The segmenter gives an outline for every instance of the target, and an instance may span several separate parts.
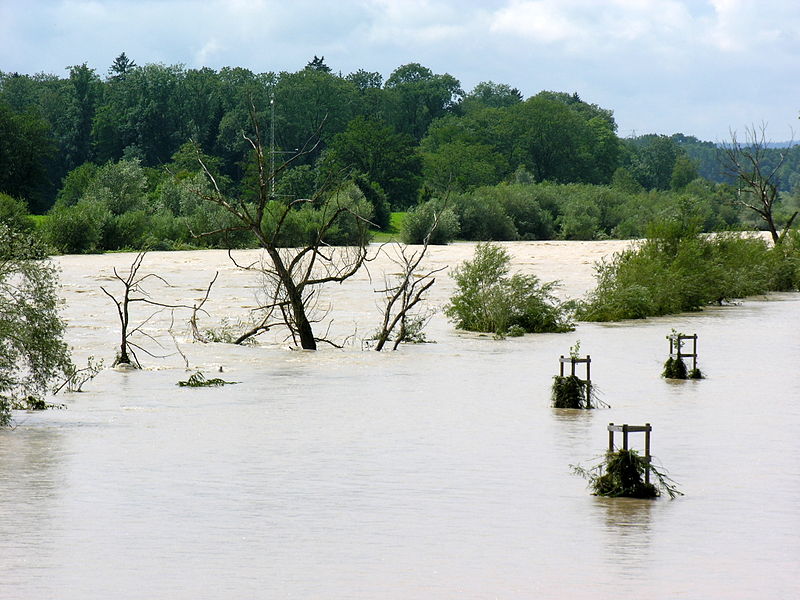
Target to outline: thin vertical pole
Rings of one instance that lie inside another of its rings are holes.
[[[645,459],[647,464],[647,468],[645,472],[645,482],[649,484],[650,482],[650,463],[651,459],[650,454],[650,437],[652,428],[650,423],[646,423],[645,438]]]
[[[613,452],[614,446],[614,432],[611,428],[613,427],[614,423],[612,422],[613,423],[609,423],[609,452]]]
[[[270,199],[274,199],[275,193],[275,112],[275,103],[274,92],[270,99],[270,107],[271,111],[270,122]]]
[[[560,357],[560,377],[564,378],[564,364],[563,360],[564,356],[562,354]]]
[[[623,450],[627,450],[628,448],[628,426],[627,424],[623,424]]]

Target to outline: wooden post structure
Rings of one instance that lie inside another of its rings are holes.
[[[624,424],[622,425],[616,425],[610,422],[608,426],[609,438],[609,452],[614,452],[614,436],[615,432],[622,432],[623,436],[623,450],[628,450],[628,434],[632,432],[645,432],[645,459],[649,467],[651,461],[650,448],[650,438],[652,430],[651,424],[647,423],[642,426]],[[650,483],[649,468],[645,472],[645,482]]]
[[[670,343],[670,357],[679,360],[685,357],[692,357],[692,370],[697,371],[697,335],[696,333],[692,335],[676,334],[672,334],[667,337]],[[692,353],[686,353],[682,352],[682,348],[684,340],[692,340]]]
[[[591,386],[590,371],[591,359],[589,354],[584,358],[580,358],[571,356],[565,358],[562,354],[559,359],[560,367],[560,377],[564,377],[564,365],[568,363],[571,365],[571,376],[576,376],[576,364],[586,364],[586,376],[583,380],[587,387],[587,397],[588,399]]]

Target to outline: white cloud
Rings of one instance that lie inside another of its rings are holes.
[[[715,17],[710,29],[710,37],[715,46],[723,51],[745,53],[769,49],[778,45],[789,45],[797,47],[800,40],[800,16],[797,5],[792,2],[778,2],[774,1],[756,2],[741,0],[709,0],[714,9]]]
[[[683,3],[673,0],[609,0],[603,3],[590,0],[512,0],[508,5],[495,12],[489,30],[498,35],[512,35],[524,38],[532,42],[546,44],[562,44],[574,52],[596,52],[600,50],[612,50],[623,44],[636,42],[657,47],[659,41],[665,36],[678,40],[685,38],[692,28],[692,17]]]
[[[194,56],[194,65],[199,66],[203,66],[211,64],[216,64],[220,53],[224,48],[217,39],[213,38],[206,42]]]

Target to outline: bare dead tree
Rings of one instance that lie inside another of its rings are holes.
[[[114,277],[123,287],[121,299],[115,296],[105,288],[101,286],[101,290],[113,301],[117,309],[120,325],[120,350],[112,366],[128,364],[136,368],[142,368],[134,350],[139,350],[150,356],[157,356],[143,347],[138,343],[131,339],[137,334],[150,340],[160,346],[157,340],[143,329],[161,310],[182,308],[191,309],[188,305],[162,303],[153,299],[145,286],[146,282],[156,280],[169,287],[169,283],[162,277],[154,273],[138,274],[147,251],[142,251],[137,254],[132,262],[127,275],[123,276],[114,268]],[[130,312],[132,304],[144,304],[157,309],[135,325],[131,325],[131,316]]]
[[[317,342],[328,340],[314,336],[312,312],[320,287],[329,283],[342,282],[351,277],[360,269],[366,260],[369,222],[368,217],[356,202],[330,176],[310,198],[288,199],[274,195],[271,183],[294,162],[313,151],[319,145],[319,131],[293,156],[275,168],[270,165],[276,153],[265,150],[256,117],[255,107],[250,105],[252,136],[244,136],[253,150],[258,177],[255,201],[249,202],[224,195],[217,181],[198,155],[201,167],[211,185],[211,192],[196,190],[200,197],[221,207],[234,217],[235,225],[211,232],[200,232],[198,236],[245,231],[251,232],[254,240],[266,253],[268,260],[264,262],[263,272],[269,284],[269,301],[261,307],[266,317],[256,328],[259,332],[277,326],[285,327],[294,343],[305,349],[317,349]],[[304,205],[317,209],[318,227],[311,239],[301,247],[287,248],[285,243],[292,213]],[[333,248],[328,245],[327,238],[344,220],[349,220],[356,231],[357,242],[354,246]]]
[[[769,145],[766,135],[766,125],[762,123],[760,127],[753,126],[745,129],[745,143],[739,141],[735,132],[731,130],[731,141],[723,144],[721,150],[722,163],[725,171],[736,179],[739,187],[735,201],[738,204],[756,213],[765,223],[775,244],[780,244],[797,216],[798,212],[793,213],[779,233],[774,214],[775,205],[779,198],[779,181],[778,172],[785,160],[785,153],[779,152],[777,161],[769,160]]]
[[[425,299],[426,294],[435,282],[435,274],[447,268],[445,267],[420,272],[420,266],[427,252],[430,240],[438,225],[438,216],[434,215],[433,223],[424,239],[422,248],[414,251],[404,244],[395,246],[396,255],[392,260],[401,270],[392,278],[387,278],[385,288],[377,292],[384,294],[383,320],[377,335],[376,351],[381,351],[392,336],[393,332],[397,329],[392,350],[396,350],[400,343],[406,341],[409,333],[408,325],[416,307]],[[425,316],[418,316],[424,320]]]
[[[208,300],[212,288],[218,277],[219,272],[217,271],[208,286],[205,294],[202,300],[197,304],[193,305],[192,312],[189,322],[192,338],[196,341],[207,343],[208,339],[200,331],[198,325],[198,313],[202,312],[205,313],[203,307]]]

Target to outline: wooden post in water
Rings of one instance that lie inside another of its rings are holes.
[[[677,360],[680,360],[685,357],[692,357],[692,370],[697,371],[697,341],[698,337],[696,333],[691,335],[677,334],[672,334],[666,337],[669,339],[670,347],[670,357]],[[685,340],[692,340],[692,353],[682,352],[682,347]]]
[[[645,457],[648,467],[645,472],[645,482],[650,483],[649,471],[649,467],[651,460],[651,456],[650,452],[652,427],[649,422],[642,426],[638,425],[630,425],[626,424],[620,425],[616,425],[610,422],[608,426],[609,438],[609,452],[614,452],[614,432],[621,432],[623,435],[623,450],[628,450],[628,434],[635,432],[645,432]]]
[[[576,364],[586,364],[586,372],[585,379],[580,380],[586,385],[586,408],[592,408],[591,403],[591,380],[590,376],[591,372],[591,358],[589,354],[584,358],[579,358],[575,356],[565,358],[562,354],[559,359],[559,375],[562,379],[564,376],[564,365],[569,362],[570,366],[570,373],[574,378],[576,375]]]
[[[649,480],[650,452],[650,437],[652,428],[650,423],[645,423],[645,459],[647,462],[648,468],[645,474],[645,481],[649,484]]]

